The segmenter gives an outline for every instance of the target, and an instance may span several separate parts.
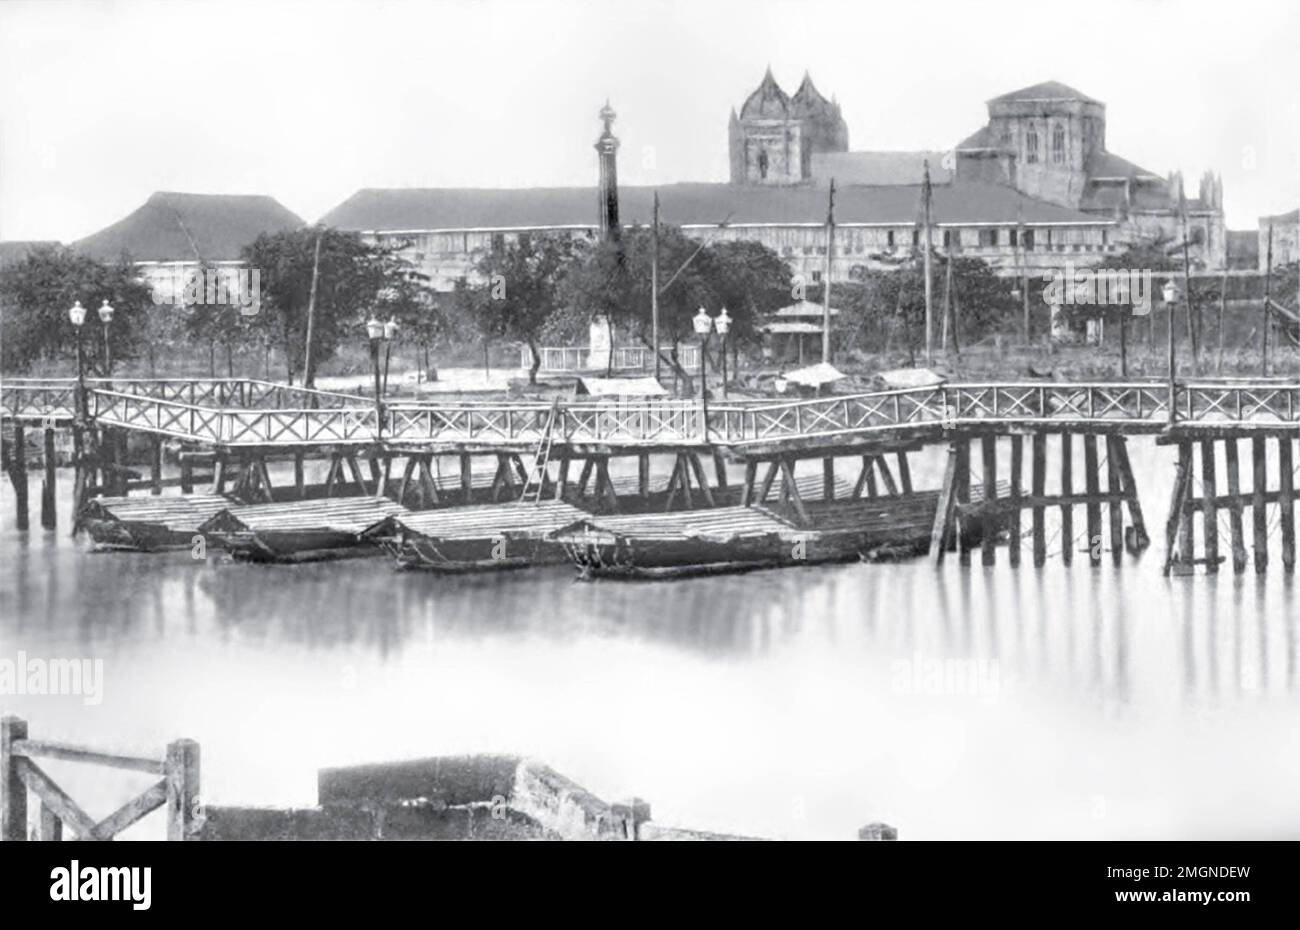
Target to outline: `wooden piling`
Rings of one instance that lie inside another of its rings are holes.
[[[1010,491],[1013,506],[1008,520],[1009,538],[1009,564],[1013,567],[1019,566],[1021,559],[1021,528],[1020,499],[1022,495],[1023,448],[1023,437],[1017,434],[1010,437],[1011,458]]]
[[[163,486],[163,460],[164,448],[161,436],[151,436],[150,441],[150,470],[151,478],[150,493],[154,496],[161,495]]]
[[[638,496],[643,499],[649,498],[650,489],[650,461],[649,454],[643,452],[638,454]]]
[[[473,498],[472,481],[472,456],[468,453],[461,453],[459,458],[460,468],[460,481],[463,503],[469,504]],[[567,474],[567,458],[564,462],[566,476]]]
[[[996,516],[997,484],[997,454],[996,435],[988,434],[981,438],[983,474],[983,500],[990,505],[989,512],[984,515],[981,542],[981,561],[984,566],[990,566],[995,564],[997,533],[1000,521]]]
[[[971,488],[971,440],[967,437],[963,437],[956,443],[958,460],[957,471],[956,498],[959,503],[969,503]],[[971,548],[969,544],[970,538],[965,526],[958,524],[955,535],[955,544],[958,550],[959,564],[963,566],[969,566],[971,562]]]
[[[1191,458],[1190,445],[1186,443],[1179,443],[1175,477],[1171,493],[1171,500],[1165,528],[1166,553],[1162,571],[1165,576],[1169,575],[1173,564],[1179,560],[1179,534],[1191,480]]]
[[[1267,456],[1266,437],[1257,435],[1251,437],[1253,474],[1253,485],[1252,514],[1254,545],[1254,561],[1256,574],[1262,574],[1266,572],[1269,559],[1267,540],[1266,505],[1267,483]]]
[[[197,828],[201,822],[200,800],[200,746],[194,740],[182,739],[169,744],[166,751],[165,764],[167,837],[168,841],[193,841],[199,839]]]
[[[834,501],[835,495],[834,457],[825,457],[823,460],[823,501]]]
[[[293,457],[294,480],[295,496],[300,500],[305,499],[305,480],[304,453],[300,450],[295,450]]]
[[[1217,573],[1219,560],[1218,555],[1218,536],[1216,459],[1213,439],[1203,439],[1200,444],[1202,479],[1202,495],[1201,500],[1206,572]]]
[[[9,458],[10,479],[15,491],[16,507],[16,526],[21,532],[29,529],[28,512],[28,480],[26,466],[26,457],[24,427],[16,422],[13,428],[13,442]]]
[[[48,427],[43,430],[43,473],[41,507],[41,526],[46,529],[55,529],[57,525],[56,490],[56,467],[55,432],[53,428]]]
[[[1150,538],[1147,530],[1134,474],[1128,453],[1126,436],[1120,435],[1108,436],[1108,455],[1114,457],[1118,465],[1123,493],[1128,509],[1132,532],[1125,532],[1125,541],[1130,553],[1135,555],[1146,549],[1150,544]]]
[[[1238,444],[1236,438],[1225,438],[1224,445],[1227,473],[1228,490],[1231,501],[1229,508],[1229,523],[1233,568],[1235,573],[1243,573],[1247,565],[1247,556],[1244,538],[1243,517],[1244,504],[1241,495]]]
[[[1060,537],[1062,549],[1062,560],[1065,565],[1072,564],[1074,549],[1073,526],[1073,505],[1070,499],[1073,493],[1072,471],[1073,461],[1072,433],[1064,430],[1061,434],[1060,469],[1060,493],[1063,499],[1061,507],[1061,524]]]
[[[1100,564],[1100,551],[1102,539],[1101,528],[1101,515],[1097,437],[1095,433],[1084,433],[1082,437],[1084,446],[1086,503],[1085,503],[1087,538],[1087,548],[1091,565],[1095,567]]]
[[[948,453],[944,476],[942,480],[930,541],[930,554],[936,563],[942,563],[952,529],[959,478],[958,471],[960,460],[957,443],[951,443]],[[870,460],[864,456],[863,469],[863,477],[867,475],[871,465]],[[864,479],[859,478],[859,487]]]
[[[1296,554],[1295,498],[1293,457],[1291,445],[1292,439],[1286,435],[1280,435],[1277,440],[1278,444],[1279,476],[1279,498],[1282,556],[1283,568],[1286,573],[1293,573],[1295,568]]]
[[[897,454],[897,462],[899,473],[899,484],[903,494],[910,494],[913,492],[913,487],[909,461],[907,452],[900,450]]]
[[[1031,495],[1037,500],[1041,501],[1045,494],[1046,484],[1046,460],[1047,434],[1043,432],[1037,432],[1032,436],[1031,451]],[[1039,503],[1032,508],[1032,538],[1033,562],[1036,567],[1044,567],[1046,560],[1045,508]]]
[[[1114,436],[1106,435],[1107,451],[1106,463],[1109,536],[1113,566],[1121,566],[1124,548],[1123,497],[1123,482],[1121,477],[1119,459],[1115,450]]]
[[[740,506],[748,506],[753,502],[754,490],[754,486],[757,476],[757,463],[753,460],[748,460],[745,464],[745,475],[740,500]]]
[[[18,756],[13,752],[13,743],[28,739],[27,721],[14,716],[4,716],[0,721],[0,841],[27,841],[27,790],[19,772]]]

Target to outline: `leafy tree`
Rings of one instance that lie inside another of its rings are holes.
[[[535,384],[541,356],[540,349],[541,337],[548,324],[564,306],[564,279],[574,266],[574,258],[578,248],[569,236],[538,235],[520,238],[484,255],[476,264],[476,271],[484,283],[480,286],[462,289],[459,294],[460,304],[469,315],[485,343],[495,339],[510,339],[525,343],[532,351],[532,363],[529,373],[530,384]]]
[[[301,372],[304,385],[313,385],[321,363],[334,355],[344,336],[356,331],[369,315],[412,305],[421,286],[411,275],[410,267],[393,251],[364,243],[357,234],[321,227],[314,227],[262,235],[243,250],[243,258],[250,268],[260,270],[262,310],[254,319],[283,350],[289,383]],[[310,364],[307,369],[306,338],[317,242],[320,246]]]
[[[105,299],[115,308],[111,331],[113,360],[133,357],[141,342],[152,307],[151,290],[126,258],[114,263],[102,263],[63,246],[36,247],[21,260],[0,270],[0,367],[7,371],[27,370],[37,360],[57,360],[75,357],[77,331],[68,318],[68,310],[78,299],[88,312],[81,336],[90,365],[102,371],[104,367],[102,328],[96,313]]]

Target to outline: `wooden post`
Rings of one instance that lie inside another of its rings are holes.
[[[835,501],[834,458],[828,456],[823,459],[823,501]]]
[[[1124,497],[1123,484],[1121,476],[1119,458],[1115,450],[1117,436],[1107,434],[1106,438],[1107,452],[1107,481],[1108,517],[1112,562],[1116,566],[1121,565],[1124,548],[1123,502]]]
[[[969,503],[971,488],[971,443],[969,438],[964,437],[957,442],[958,459],[956,485],[956,498],[959,503]],[[966,528],[958,522],[955,544],[958,548],[959,564],[963,566],[970,566],[971,555]]]
[[[182,494],[192,494],[194,490],[193,475],[193,464],[183,450],[180,457],[180,477]]]
[[[913,493],[913,488],[909,462],[907,453],[900,450],[897,454],[897,461],[899,472],[899,483],[902,493],[909,494]]]
[[[557,501],[563,501],[567,491],[569,469],[571,460],[566,454],[560,458],[559,472],[555,486],[554,499]]]
[[[16,422],[13,428],[13,444],[10,457],[10,478],[15,491],[17,514],[16,525],[18,530],[23,531],[29,529],[28,512],[28,481],[27,477],[24,427]]]
[[[1023,447],[1023,436],[1013,434],[1010,438],[1011,452],[1011,479],[1010,495],[1012,499],[1012,510],[1009,517],[1009,564],[1014,567],[1019,566],[1021,559],[1021,528],[1020,499],[1022,495]]]
[[[996,530],[1000,523],[995,511],[997,496],[997,435],[987,434],[981,438],[983,471],[982,476],[984,501],[991,505],[983,518],[981,546],[981,561],[984,566],[991,566],[995,564],[997,534]]]
[[[13,753],[13,743],[28,738],[27,722],[15,716],[0,717],[0,841],[27,841],[27,789],[18,772],[17,764],[19,757]]]
[[[1266,440],[1265,436],[1252,436],[1253,486],[1252,514],[1254,543],[1254,562],[1257,575],[1266,572],[1269,558],[1267,545],[1266,498],[1267,489]]]
[[[1191,456],[1190,445],[1186,443],[1179,443],[1175,479],[1173,485],[1169,510],[1166,521],[1165,535],[1166,541],[1166,554],[1162,570],[1165,576],[1169,575],[1173,563],[1179,559],[1178,539],[1182,513],[1191,479]]]
[[[1280,521],[1282,538],[1282,558],[1284,570],[1288,574],[1294,572],[1296,559],[1296,534],[1294,508],[1293,460],[1290,436],[1280,434],[1277,439],[1278,444]]]
[[[165,779],[167,787],[166,815],[167,819],[167,840],[172,841],[191,841],[199,839],[196,828],[201,825],[199,808],[200,798],[200,748],[197,742],[187,739],[181,739],[167,745],[165,764]]]
[[[62,819],[42,800],[39,811],[39,840],[46,842],[57,842],[62,841]]]
[[[703,466],[697,454],[693,453],[688,453],[688,460],[702,494],[705,499],[707,506],[711,507],[715,506],[715,502],[704,472]]]
[[[1226,438],[1224,442],[1227,472],[1228,491],[1232,502],[1229,509],[1229,519],[1233,567],[1235,573],[1243,573],[1247,564],[1247,557],[1244,539],[1241,491],[1239,468],[1238,443],[1236,438]]]
[[[638,496],[644,500],[649,497],[650,473],[650,464],[649,453],[638,453]]]
[[[771,459],[768,464],[768,469],[766,473],[756,496],[756,502],[761,505],[766,503],[777,474],[779,467],[778,463],[776,459]]]
[[[716,487],[721,490],[726,490],[728,487],[728,480],[725,460],[720,452],[714,450],[712,454],[714,465],[716,483]]]
[[[893,496],[897,496],[899,492],[898,486],[895,481],[886,459],[882,456],[875,456],[874,461],[879,472],[887,494]]]
[[[1090,562],[1094,567],[1100,564],[1101,520],[1098,454],[1096,433],[1084,432],[1083,439],[1085,462],[1085,470],[1087,547]]]
[[[1195,526],[1192,505],[1195,469],[1194,451],[1190,442],[1179,443],[1179,454],[1181,458],[1185,453],[1187,464],[1187,481],[1183,503],[1180,509],[1180,534],[1182,538],[1182,545],[1180,549],[1181,561],[1185,566],[1191,567],[1195,561]]]
[[[293,455],[294,478],[295,494],[297,499],[301,500],[305,498],[305,481],[304,454],[302,450],[296,450]]]
[[[150,493],[154,496],[162,495],[163,443],[160,436],[151,436],[150,459],[151,481]]]
[[[957,496],[959,456],[957,443],[952,443],[949,449],[945,471],[938,498],[930,542],[930,553],[936,563],[942,562],[952,528],[953,517]],[[865,477],[871,467],[871,460],[864,456],[863,477]],[[859,478],[859,487],[863,479]]]
[[[811,522],[807,511],[798,490],[791,461],[783,455],[779,460],[782,477],[782,497],[788,497],[796,512],[798,520],[803,526],[808,526]]]
[[[226,461],[224,453],[218,452],[214,460],[213,467],[213,474],[211,492],[215,495],[220,495],[225,493],[225,467]],[[337,465],[336,459],[332,466],[331,476],[333,472],[333,467]]]
[[[1061,526],[1060,535],[1062,547],[1062,560],[1065,565],[1072,564],[1074,547],[1073,530],[1073,505],[1069,500],[1073,492],[1072,475],[1072,433],[1064,430],[1061,434],[1060,490],[1063,500],[1061,507]]]
[[[468,453],[460,453],[460,479],[463,502],[467,504],[471,502],[473,493],[472,486],[472,456]],[[564,459],[564,469],[567,476],[567,459]]]
[[[1033,435],[1031,450],[1031,496],[1040,502],[1045,494],[1047,433],[1037,432]],[[1036,567],[1042,567],[1046,561],[1045,509],[1040,503],[1032,508],[1032,536],[1033,562]]]
[[[1150,539],[1146,526],[1135,478],[1127,450],[1127,438],[1121,435],[1116,435],[1110,438],[1111,445],[1109,454],[1115,457],[1119,468],[1124,497],[1128,507],[1131,524],[1131,532],[1125,532],[1125,542],[1131,554],[1138,554],[1149,546]]]
[[[1217,488],[1216,465],[1213,439],[1203,439],[1201,443],[1202,493],[1202,508],[1206,572],[1211,573],[1218,573],[1218,543]]]
[[[79,516],[85,500],[87,482],[86,453],[83,429],[80,424],[75,422],[72,428],[73,440],[73,460],[74,468],[72,530],[73,537],[78,533],[80,526]]]
[[[53,428],[48,427],[43,430],[43,474],[41,509],[41,526],[46,529],[54,529],[57,525],[56,492],[56,466],[55,433]]]
[[[745,462],[745,475],[740,500],[740,506],[750,506],[753,501],[754,493],[754,486],[757,476],[757,463],[752,459]]]

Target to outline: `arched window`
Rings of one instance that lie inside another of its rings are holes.
[[[760,178],[765,179],[767,178],[768,167],[769,163],[766,149],[760,149],[757,161]]]
[[[1058,164],[1064,163],[1065,159],[1065,135],[1063,127],[1059,126],[1053,128],[1052,139],[1052,162]]]
[[[1038,160],[1038,135],[1036,129],[1030,127],[1026,133],[1026,162],[1035,164]]]

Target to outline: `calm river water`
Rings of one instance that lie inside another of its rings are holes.
[[[170,554],[95,553],[70,537],[65,486],[58,533],[14,531],[12,491],[5,481],[0,536],[0,657],[101,658],[104,670],[102,703],[88,707],[82,697],[0,695],[0,708],[29,718],[33,736],[154,752],[181,735],[201,741],[204,797],[211,803],[310,805],[320,766],[456,753],[502,752],[534,755],[608,799],[637,794],[651,800],[656,820],[697,828],[794,838],[853,838],[859,825],[880,819],[899,826],[903,838],[1145,838],[1300,837],[1300,692],[1297,589],[1276,563],[1269,575],[1161,578],[1162,541],[1121,568],[1092,569],[1081,552],[1072,566],[1008,569],[1003,548],[993,569],[946,563],[854,564],[661,583],[576,583],[566,568],[457,579],[391,570],[385,559],[276,568]],[[1152,536],[1160,537],[1172,453],[1139,439],[1132,446]],[[95,776],[51,763],[95,813],[112,811],[146,776]],[[938,485],[938,454],[914,466],[918,487]],[[37,524],[38,476],[33,472],[33,525]],[[146,820],[134,835],[159,834]]]

